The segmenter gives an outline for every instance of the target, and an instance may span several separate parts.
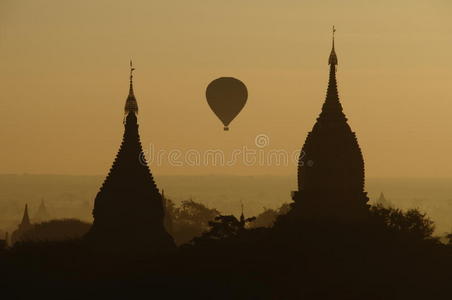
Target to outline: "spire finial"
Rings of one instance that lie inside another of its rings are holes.
[[[334,25],[333,24],[332,33],[332,49],[329,58],[328,64],[336,66],[338,63],[337,56],[335,52],[335,44],[334,46],[335,38],[335,34],[336,30]]]
[[[134,112],[136,115],[138,112],[138,106],[134,95],[133,86],[133,71],[136,69],[133,67],[133,63],[131,58],[130,61],[130,82],[129,93],[128,97],[126,101],[125,108],[125,115],[126,117],[129,113],[130,112]]]
[[[132,83],[133,75],[133,71],[136,69],[133,67],[133,63],[131,58],[130,61],[130,83]]]
[[[334,49],[334,42],[335,34],[336,30],[334,24],[332,30],[332,35],[333,47]]]
[[[133,71],[136,69],[133,67],[133,63],[131,58],[130,60],[130,81],[129,96],[134,95],[133,88]]]

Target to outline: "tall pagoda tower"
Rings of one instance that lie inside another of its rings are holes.
[[[124,131],[122,143],[110,170],[95,199],[93,213],[94,221],[91,229],[85,237],[88,242],[100,249],[131,252],[136,251],[162,251],[175,247],[173,239],[164,228],[164,212],[163,199],[157,188],[150,170],[143,156],[142,146],[140,140],[137,121],[138,107],[133,88],[133,68],[131,62],[129,93],[125,104]]]
[[[367,204],[368,200],[367,194],[364,190],[364,161],[356,136],[348,124],[341,104],[339,100],[336,75],[338,60],[335,50],[334,39],[335,30],[333,26],[332,49],[328,60],[329,68],[329,80],[326,98],[319,116],[311,131],[306,138],[299,161],[298,172],[298,191],[293,192],[292,196],[294,201],[294,212],[308,218],[337,218],[347,220],[364,216],[367,211]]]

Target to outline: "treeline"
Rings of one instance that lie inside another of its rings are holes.
[[[166,205],[165,226],[167,230],[173,237],[177,245],[181,245],[189,242],[195,238],[201,236],[203,233],[208,232],[211,226],[210,222],[215,222],[217,217],[228,217],[226,216],[222,216],[218,210],[214,208],[209,208],[205,205],[191,199],[182,201],[179,206],[176,206],[172,200],[166,198]],[[254,218],[252,222],[248,222],[246,226],[250,228],[265,227],[271,227],[274,223],[279,215],[287,213],[290,208],[289,204],[283,204],[278,210],[265,208],[263,212]],[[233,216],[228,216],[232,218],[238,219]]]
[[[119,296],[118,291],[124,291],[124,297],[138,296],[144,293],[151,298],[212,299],[438,299],[448,299],[450,295],[450,280],[452,276],[452,244],[450,240],[445,244],[433,236],[434,224],[426,214],[414,209],[405,211],[391,207],[375,206],[370,208],[366,219],[358,221],[341,221],[329,219],[316,220],[299,218],[289,204],[275,210],[267,209],[257,217],[224,215],[215,210],[188,199],[176,207],[172,202],[167,203],[166,226],[181,246],[175,252],[145,257],[125,254],[114,255],[91,252],[80,239],[52,242],[39,241],[19,243],[10,249],[0,252],[0,265],[5,276],[2,282],[12,286],[23,283],[27,278],[43,290],[60,288],[84,295],[92,290],[102,290],[102,297]]]
[[[219,228],[219,224],[224,223],[226,227],[228,223],[240,222],[239,218],[231,215],[227,216],[222,215],[216,208],[210,208],[203,204],[190,199],[182,201],[178,206],[171,199],[165,199],[165,226],[167,230],[173,237],[177,245],[181,245],[189,243],[205,234],[210,234],[211,231]],[[374,216],[382,219],[388,228],[395,230],[403,231],[407,234],[420,234],[426,238],[431,238],[434,231],[434,223],[423,213],[416,209],[411,209],[406,211],[390,206],[386,206],[379,204],[370,208]],[[89,231],[91,224],[75,219],[58,219],[34,224],[31,229],[21,234],[19,241],[59,241],[82,238],[84,234]],[[244,224],[244,228],[248,229],[265,228],[271,228],[275,223],[279,216],[286,215],[291,209],[290,204],[286,203],[277,209],[264,208],[263,212],[256,216],[251,218]],[[452,233],[442,237],[443,242],[452,244]]]
[[[187,244],[196,237],[200,237],[203,233],[208,232],[210,228],[209,222],[214,222],[217,217],[222,215],[216,208],[210,208],[203,204],[190,199],[182,201],[178,206],[171,199],[165,199],[165,226],[167,230],[173,237],[177,245]],[[92,224],[75,219],[57,219],[34,224],[30,229],[25,232],[21,232],[17,240],[22,242],[39,241],[58,241],[82,238]],[[264,208],[263,212],[254,218],[252,222],[248,222],[246,226],[250,228],[265,227],[271,227],[279,215],[287,213],[290,208],[288,204],[285,204],[278,209],[272,209]]]

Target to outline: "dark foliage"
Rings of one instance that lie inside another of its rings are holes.
[[[228,216],[219,216],[210,222],[209,231],[174,253],[144,256],[134,256],[92,253],[80,240],[57,242],[36,242],[22,243],[0,255],[0,265],[5,276],[1,282],[15,288],[31,282],[45,291],[59,289],[70,290],[72,295],[86,296],[96,292],[104,297],[137,297],[144,294],[151,298],[214,299],[442,299],[451,293],[448,287],[452,272],[452,247],[440,243],[431,236],[433,225],[426,216],[418,211],[403,211],[376,207],[371,209],[367,222],[308,221],[281,216],[272,228],[248,228],[246,220]]]
[[[278,216],[286,214],[290,209],[290,205],[288,203],[284,203],[279,209],[272,209],[264,208],[264,211],[258,215],[256,217],[255,221],[250,224],[250,227],[254,228],[265,227],[272,227],[278,217]]]
[[[57,241],[70,240],[80,238],[86,234],[89,230],[92,224],[75,219],[62,219],[60,220],[52,220],[36,224],[29,230],[22,234],[22,241]]]
[[[416,209],[410,209],[405,212],[400,209],[394,208],[387,208],[382,205],[379,205],[371,207],[371,216],[379,222],[384,224],[388,231],[411,238],[426,239],[431,238],[434,231],[434,222],[429,219],[425,213],[423,213]]]
[[[222,215],[215,217],[215,220],[209,222],[210,230],[205,232],[201,237],[197,237],[194,239],[194,243],[199,243],[212,240],[219,240],[237,237],[246,230],[246,225],[252,222],[257,218],[253,217],[249,218],[244,218],[243,216],[239,219],[232,215]]]
[[[220,213],[215,209],[211,209],[200,203],[195,202],[192,199],[183,201],[179,206],[175,206],[171,200],[167,199],[166,214],[167,224],[171,224],[167,228],[168,232],[172,235],[175,240],[176,244],[180,245],[188,242],[194,238],[201,235],[209,229],[209,222],[215,219]]]

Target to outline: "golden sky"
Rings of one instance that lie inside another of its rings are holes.
[[[339,63],[337,76],[341,101],[352,128],[356,133],[365,158],[367,177],[451,177],[452,170],[452,0],[419,1],[411,0],[353,1],[237,0],[121,1],[1,0],[0,5],[0,136],[1,140],[0,173],[106,174],[118,149],[122,136],[123,107],[128,92],[129,58],[133,58],[135,66],[135,92],[139,107],[140,132],[144,149],[198,153],[202,155],[210,149],[222,150],[228,159],[234,150],[245,147],[259,151],[283,150],[290,154],[300,149],[320,110],[325,96],[328,76],[327,60],[331,46],[331,26],[336,25],[336,47]],[[247,105],[226,131],[207,105],[204,94],[208,82],[220,76],[234,76],[247,84],[249,96]],[[183,166],[152,162],[153,174],[296,174],[296,163],[280,166],[268,163],[247,165],[240,161],[229,166],[192,165],[182,162]],[[254,140],[259,135],[266,135],[268,145],[258,149]]]

